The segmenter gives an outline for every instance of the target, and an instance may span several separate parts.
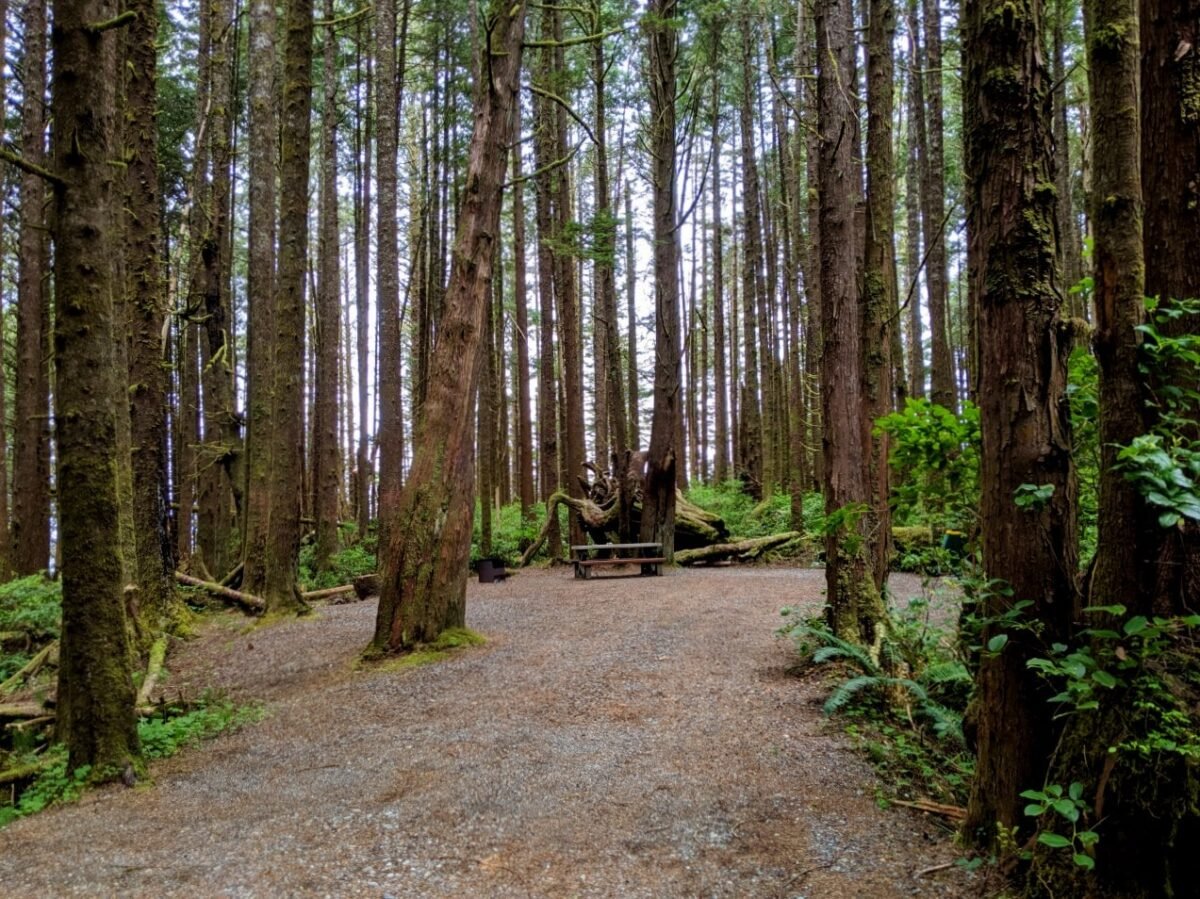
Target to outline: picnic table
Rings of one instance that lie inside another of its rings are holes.
[[[641,565],[641,575],[661,575],[660,567],[666,560],[662,554],[662,543],[648,542],[645,543],[609,543],[574,545],[570,547],[576,578],[585,579],[589,577],[592,568],[607,566],[628,565]],[[600,558],[593,555],[602,551],[608,554]]]

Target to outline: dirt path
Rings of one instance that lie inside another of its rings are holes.
[[[245,634],[232,617],[178,651],[170,663],[171,691],[215,684],[267,702],[267,720],[155,766],[152,789],[110,789],[0,830],[0,889],[6,897],[78,895],[165,896],[609,896],[866,897],[966,895],[959,872],[917,873],[955,857],[936,825],[913,813],[877,810],[873,775],[822,721],[816,687],[785,676],[791,653],[773,635],[782,605],[819,605],[824,573],[791,569],[725,570],[578,582],[565,571],[524,573],[502,585],[470,586],[468,618],[490,643],[435,665],[389,673],[357,673],[351,666],[373,628],[374,603],[323,608],[316,617]]]

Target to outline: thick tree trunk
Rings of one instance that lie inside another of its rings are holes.
[[[1196,1],[1141,0],[1142,65],[1142,182],[1145,193],[1145,228],[1146,294],[1166,300],[1200,297],[1200,268],[1196,263],[1194,242],[1186,237],[1200,232],[1200,190],[1196,173],[1200,171],[1200,52],[1196,49],[1200,32],[1200,2]],[[1160,609],[1173,611],[1195,606],[1194,598],[1200,595],[1200,524],[1192,520],[1165,540],[1160,558]],[[1200,332],[1198,316],[1182,316],[1166,329],[1171,336]],[[1192,425],[1190,439],[1200,438],[1200,424]],[[1196,388],[1194,377],[1187,387]]]
[[[338,550],[338,525],[342,471],[338,421],[339,397],[339,352],[341,340],[337,166],[337,112],[336,108],[337,40],[335,27],[331,23],[326,29],[323,49],[322,156],[319,218],[318,279],[316,306],[316,355],[317,372],[314,401],[313,477],[315,498],[313,516],[316,520],[315,565],[318,571],[328,570],[332,555]],[[325,0],[324,16],[332,23],[335,16],[333,0]]]
[[[742,217],[744,254],[742,267],[743,333],[744,364],[740,408],[738,477],[742,479],[748,493],[760,499],[770,488],[764,484],[764,438],[763,417],[760,396],[757,307],[759,295],[765,283],[761,273],[763,261],[760,202],[753,134],[753,82],[748,19],[743,18],[740,26],[741,48],[741,85],[743,97],[739,106],[743,207]]]
[[[70,769],[90,764],[94,780],[130,777],[139,760],[131,664],[122,589],[116,474],[116,419],[112,390],[96,388],[114,378],[113,331],[113,246],[110,239],[112,210],[121,195],[115,184],[118,170],[110,162],[119,153],[116,135],[117,31],[94,31],[92,24],[113,19],[118,12],[112,0],[84,0],[55,8],[53,51],[55,67],[51,112],[56,126],[52,168],[62,180],[55,185],[52,224],[55,252],[55,355],[57,391],[59,534],[62,544],[63,617],[59,678],[57,735],[68,747]]]
[[[379,335],[379,524],[381,545],[386,545],[388,528],[393,521],[403,479],[403,415],[401,385],[401,344],[397,225],[398,199],[397,195],[398,131],[402,94],[398,87],[402,64],[397,62],[397,30],[395,6],[380,9],[377,21],[377,79],[376,92],[378,241],[376,286]],[[400,31],[401,56],[406,44],[410,2],[405,0]]]
[[[637,320],[635,296],[636,270],[636,258],[634,248],[635,239],[630,188],[627,180],[624,187],[625,272],[626,278],[627,356],[627,389],[629,409],[629,444],[631,448],[640,448],[640,409],[638,358]]]
[[[8,409],[7,344],[7,323],[4,309],[0,307],[0,459],[8,460]],[[8,476],[8,464],[0,465],[0,582],[7,581],[11,575],[10,558],[11,552],[9,527]],[[8,21],[8,0],[0,0],[0,60],[7,59]],[[0,110],[7,110],[7,80],[0,78]],[[4,116],[0,116],[0,142],[6,142],[9,137]],[[0,232],[0,258],[5,254],[7,245],[4,235]]]
[[[166,404],[168,385],[164,355],[165,285],[161,270],[160,203],[156,117],[156,48],[159,24],[155,4],[149,0],[135,0],[127,6],[138,15],[128,34],[128,64],[125,68],[127,117],[125,145],[128,162],[126,190],[126,270],[130,291],[131,332],[128,402],[131,428],[134,532],[136,541],[136,559],[131,561],[139,589],[138,605],[143,634],[156,634],[168,625],[176,610],[172,574],[175,562],[167,531]]]
[[[355,136],[356,184],[355,233],[355,301],[356,318],[355,337],[357,373],[358,436],[355,461],[355,497],[357,538],[361,541],[365,539],[371,516],[371,501],[374,478],[371,468],[370,425],[372,405],[368,389],[370,373],[369,325],[370,311],[370,139],[373,116],[370,111],[372,88],[370,73],[369,49],[372,45],[370,33],[363,35],[359,28],[356,66],[360,88],[356,93],[357,126]],[[366,70],[363,65],[364,47],[368,48]],[[387,12],[380,10],[375,21]],[[365,92],[366,104],[361,98]]]
[[[532,420],[529,381],[529,333],[526,255],[524,188],[522,176],[521,150],[513,151],[512,200],[514,261],[514,300],[516,324],[514,337],[516,362],[515,387],[518,407],[516,440],[519,494],[523,520],[530,521],[534,515],[535,495]],[[514,135],[521,136],[519,103],[514,109]]]
[[[449,289],[431,364],[431,380],[419,431],[413,444],[417,447],[409,477],[403,489],[383,556],[381,595],[371,653],[396,652],[436,638],[444,629],[465,623],[465,585],[470,544],[474,481],[472,398],[479,374],[481,334],[491,295],[492,265],[499,224],[503,181],[513,133],[513,109],[517,102],[525,18],[525,0],[512,4],[495,0],[487,9],[488,39],[481,52],[475,107],[475,127],[470,146]]]
[[[1059,318],[1062,296],[1058,281],[1049,76],[1042,57],[1041,0],[969,0],[964,9],[966,184],[970,283],[979,312],[982,546],[988,580],[1006,585],[987,594],[981,611],[993,623],[1017,602],[1032,602],[1025,616],[1043,628],[1035,640],[1032,629],[1013,629],[1004,650],[981,659],[972,716],[977,729],[978,760],[964,832],[971,843],[990,845],[997,839],[997,824],[1009,828],[1023,824],[1021,790],[1041,787],[1053,743],[1050,706],[1039,678],[1025,663],[1043,645],[1067,640],[1077,603],[1076,491],[1065,388],[1067,351]],[[1023,485],[1034,485],[1051,494],[1022,508],[1015,502]],[[999,632],[999,624],[984,627],[984,644]]]
[[[284,84],[281,128],[279,262],[274,308],[274,395],[272,399],[271,468],[268,479],[270,499],[270,526],[266,552],[263,596],[269,611],[294,612],[305,608],[296,583],[300,536],[303,430],[303,394],[305,297],[308,251],[308,198],[311,122],[313,10],[309,0],[289,0],[285,10]]]
[[[678,211],[675,196],[676,162],[676,61],[678,38],[675,20],[678,14],[677,0],[650,0],[648,9],[654,20],[649,24],[650,138],[654,222],[655,328],[654,407],[646,469],[640,532],[642,541],[662,543],[664,556],[669,562],[673,559],[676,497],[676,465],[683,448],[677,445],[678,421],[680,413],[680,316]]]
[[[919,134],[924,127],[923,57],[920,48],[917,13],[918,0],[908,0],[907,30],[909,75],[907,85],[908,116],[906,137],[908,150],[905,176],[905,292],[900,301],[908,303],[908,319],[909,395],[919,400],[926,395],[926,372],[919,281],[921,265],[921,222],[920,153],[925,145]]]
[[[11,531],[13,572],[19,576],[35,573],[48,567],[50,540],[49,294],[45,284],[49,263],[45,226],[45,184],[35,173],[22,172],[20,186],[19,270],[17,308],[13,466],[13,493]],[[46,88],[46,0],[28,0],[24,9],[24,40],[22,130],[22,158],[33,165],[44,165],[46,112],[43,100]]]
[[[927,248],[926,281],[928,286],[932,360],[931,371],[931,401],[953,410],[957,408],[957,395],[952,354],[949,338],[947,256],[943,220],[945,216],[945,164],[943,146],[943,96],[941,14],[938,0],[922,0],[927,79],[924,85],[928,112],[926,133],[927,139],[922,155],[923,171],[922,182],[924,241]]]
[[[730,477],[728,376],[726,362],[726,317],[724,289],[723,233],[720,159],[721,153],[720,114],[720,79],[714,75],[711,88],[712,94],[710,114],[712,118],[711,152],[712,156],[712,251],[713,273],[712,287],[713,305],[713,367],[715,387],[714,464],[714,478],[719,485]],[[718,34],[711,39],[715,42],[720,41]]]
[[[247,279],[248,308],[247,463],[243,559],[245,566],[243,588],[252,594],[263,595],[266,589],[268,544],[271,532],[269,477],[272,470],[273,397],[275,362],[274,312],[275,280],[277,120],[275,102],[276,43],[277,19],[275,5],[271,0],[249,0],[249,39],[248,256]]]
[[[816,21],[819,66],[818,91],[820,146],[819,166],[822,330],[822,392],[825,505],[827,516],[841,515],[841,526],[829,529],[826,539],[826,574],[829,623],[839,637],[876,648],[882,638],[884,615],[868,547],[865,512],[872,499],[867,477],[862,381],[861,320],[856,285],[856,243],[853,147],[856,127],[852,102],[845,87],[854,70],[853,16],[849,0],[827,0],[818,9]]]
[[[864,405],[861,416],[865,446],[869,448],[868,473],[871,512],[867,514],[875,589],[883,591],[889,564],[891,527],[889,469],[889,441],[886,434],[875,434],[874,422],[892,411],[893,383],[892,336],[896,323],[894,236],[893,91],[895,16],[894,0],[870,0],[867,57],[867,191],[866,266],[862,304],[862,342],[861,363]]]

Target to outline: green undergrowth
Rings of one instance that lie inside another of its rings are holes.
[[[823,710],[842,724],[845,733],[878,773],[877,802],[884,807],[896,800],[909,801],[924,799],[951,805],[965,805],[974,761],[964,742],[962,722],[972,688],[971,675],[953,637],[951,626],[936,621],[928,592],[891,614],[888,636],[876,654],[837,638],[822,617],[806,617],[796,609],[784,609],[785,624],[777,633],[792,641],[801,660],[794,672],[805,675],[826,674],[829,691]]]
[[[0,682],[4,681],[24,666],[41,647],[59,636],[61,613],[61,583],[38,574],[0,584]]]
[[[469,628],[453,628],[443,631],[434,642],[419,645],[410,651],[398,655],[361,659],[356,665],[359,669],[380,672],[399,671],[437,663],[464,649],[485,644],[487,641],[485,636]]]
[[[776,534],[791,530],[791,496],[779,491],[761,501],[757,501],[745,492],[741,481],[732,479],[715,485],[694,484],[687,493],[688,501],[721,517],[733,539],[746,539]],[[805,529],[813,533],[819,533],[823,516],[823,499],[818,493],[804,495],[803,506]]]
[[[225,697],[210,693],[195,700],[162,703],[151,716],[141,718],[137,724],[144,759],[163,759],[218,735],[261,720],[265,711],[259,704],[238,705]],[[46,746],[32,746],[10,756],[4,764],[5,771],[27,768],[30,775],[14,781],[7,790],[9,803],[0,806],[0,827],[54,805],[72,802],[80,797],[89,784],[92,771],[87,765],[69,772],[66,747],[59,743]]]
[[[369,543],[354,543],[342,549],[330,558],[330,569],[317,573],[314,566],[314,548],[311,544],[301,547],[299,565],[299,583],[302,591],[314,591],[352,583],[356,577],[373,573],[377,570],[377,560],[373,545]]]

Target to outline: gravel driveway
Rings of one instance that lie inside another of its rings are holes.
[[[467,619],[489,642],[434,665],[390,672],[354,670],[354,661],[373,630],[374,602],[324,607],[313,618],[247,631],[244,619],[225,615],[172,654],[167,690],[187,693],[215,685],[267,705],[266,720],[153,766],[153,787],[108,789],[0,830],[0,891],[5,897],[86,896],[810,897],[960,896],[969,892],[958,870],[920,873],[955,858],[941,828],[916,813],[876,808],[873,775],[821,716],[819,684],[789,678],[790,649],[773,635],[782,605],[820,605],[825,575],[814,569],[763,568],[672,571],[659,578],[599,578],[576,582],[567,569],[521,573],[503,584],[470,586]]]

